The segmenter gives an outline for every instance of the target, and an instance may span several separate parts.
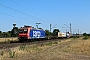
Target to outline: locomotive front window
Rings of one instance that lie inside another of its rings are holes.
[[[28,31],[28,29],[19,29],[19,33],[27,33]]]
[[[19,33],[23,33],[23,29],[19,29]]]
[[[24,29],[24,33],[27,33],[29,31],[26,29]]]

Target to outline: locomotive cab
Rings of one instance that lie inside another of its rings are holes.
[[[27,38],[28,34],[27,36],[28,30],[29,29],[19,29],[19,39],[27,39]]]

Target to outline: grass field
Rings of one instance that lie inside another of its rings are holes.
[[[18,46],[13,48],[5,49],[0,49],[0,59],[3,60],[89,60],[90,58],[90,38],[84,40],[82,36],[81,38],[73,38],[65,40],[53,42],[49,42],[45,44],[42,44],[38,46],[36,44],[32,45],[26,45]]]
[[[16,37],[13,37],[9,38],[0,38],[0,42],[4,42],[13,41],[17,41],[19,39]]]
[[[64,50],[65,51],[69,53],[80,54],[86,54],[90,55],[90,38],[88,39],[83,40],[83,38],[78,38],[76,41],[76,43],[72,44],[71,45],[66,47]]]

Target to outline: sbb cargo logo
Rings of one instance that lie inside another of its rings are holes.
[[[41,32],[39,31],[33,31],[33,37],[35,37],[39,38],[41,36]]]

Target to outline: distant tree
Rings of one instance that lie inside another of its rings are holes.
[[[2,32],[3,31],[0,31],[0,35]]]
[[[7,37],[7,33],[5,32],[3,32],[2,35],[2,37]]]
[[[11,31],[7,31],[9,32],[5,32],[7,33],[7,37],[11,37]]]
[[[11,37],[11,33],[8,32],[10,31],[6,32],[2,32],[0,33],[0,37]]]
[[[2,37],[2,31],[0,31],[0,37]]]
[[[89,36],[90,36],[90,32],[89,34],[86,35]]]
[[[53,36],[58,36],[58,32],[60,32],[59,29],[54,29],[53,32]]]
[[[11,34],[11,31],[8,31],[9,34]]]
[[[46,36],[49,36],[50,34],[49,30],[45,30]]]
[[[83,36],[88,36],[88,34],[87,33],[83,33]]]
[[[37,28],[40,29],[44,29],[42,28]]]
[[[15,37],[19,36],[18,35],[19,30],[18,27],[12,27],[14,28],[10,31],[12,32],[9,31],[10,34],[11,33],[11,36]]]
[[[90,37],[90,32],[89,35]]]

